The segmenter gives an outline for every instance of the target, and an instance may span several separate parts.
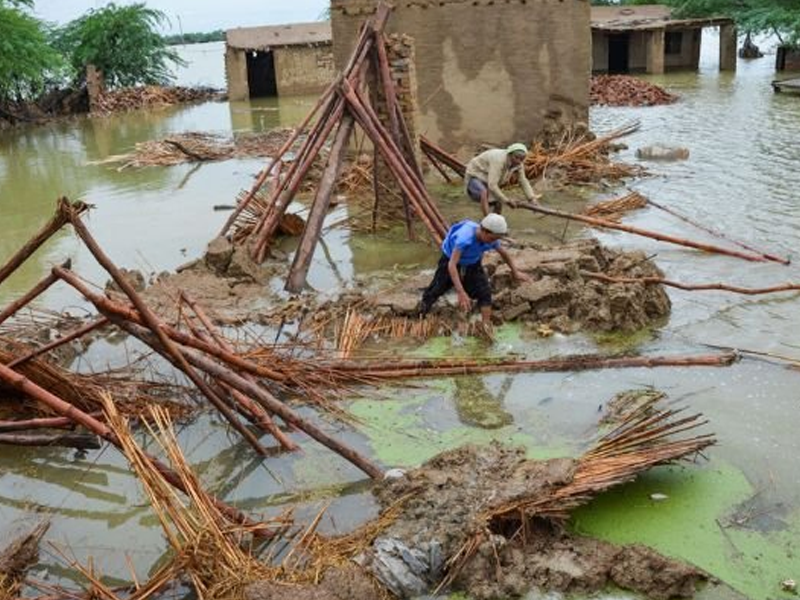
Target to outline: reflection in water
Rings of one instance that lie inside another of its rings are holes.
[[[465,425],[489,429],[498,429],[513,423],[513,416],[503,409],[504,400],[513,382],[513,376],[506,376],[497,394],[492,394],[487,388],[483,377],[458,377],[453,380],[456,387],[454,395],[456,410],[460,421]]]

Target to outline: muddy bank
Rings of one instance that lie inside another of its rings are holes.
[[[290,598],[297,600],[382,600],[387,597],[386,593],[375,583],[374,579],[355,566],[327,570],[322,576],[318,585],[294,585],[269,581],[262,581],[253,583],[247,586],[244,591],[244,600],[283,600]]]
[[[662,276],[660,269],[642,252],[626,252],[603,247],[595,240],[581,240],[558,247],[534,246],[510,250],[519,269],[532,277],[532,282],[514,287],[509,269],[497,255],[488,255],[484,263],[494,291],[494,305],[498,320],[527,322],[561,332],[572,333],[582,330],[593,331],[635,331],[658,323],[669,315],[671,304],[663,286],[623,285],[602,283],[582,276],[582,272],[635,277]],[[376,311],[404,315],[414,315],[422,290],[430,281],[431,273],[421,273],[390,294],[379,293],[369,297],[368,301]],[[457,318],[458,312],[453,294],[439,301],[433,311]]]
[[[384,510],[402,501],[400,516],[378,538],[359,561],[400,598],[423,593],[439,584],[445,573],[445,566],[470,538],[485,527],[483,515],[495,507],[508,504],[524,496],[549,497],[572,481],[575,474],[576,461],[569,459],[538,461],[527,460],[523,449],[505,447],[497,444],[489,447],[467,446],[443,453],[403,476],[379,485],[374,493]],[[494,522],[476,551],[459,570],[452,587],[478,600],[518,597],[533,589],[571,593],[592,593],[614,585],[660,600],[677,597],[692,597],[698,583],[707,580],[707,575],[696,568],[665,557],[644,546],[621,546],[570,534],[551,521],[534,520],[523,531],[504,522]]]

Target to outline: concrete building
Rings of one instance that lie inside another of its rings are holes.
[[[225,57],[228,92],[230,100],[244,100],[255,97],[282,95],[312,94],[323,90],[332,80],[334,76],[331,29],[329,21],[288,25],[238,28],[226,31],[226,50]]]
[[[670,8],[662,5],[642,5],[638,6],[599,6],[591,8],[592,52],[592,72],[597,73],[623,73],[642,72],[660,74],[667,70],[688,69],[697,69],[699,65],[702,31],[706,27],[719,27],[720,37],[719,70],[735,70],[737,37],[733,20],[729,18],[687,19],[672,19]]]
[[[515,141],[529,142],[548,128],[588,121],[589,81],[591,62],[589,1],[582,0],[394,0],[387,32],[407,35],[413,38],[419,112],[418,131],[447,148],[468,155],[482,143],[500,146]],[[343,67],[354,46],[360,24],[375,11],[378,0],[332,0],[331,9],[335,61],[338,68]]]

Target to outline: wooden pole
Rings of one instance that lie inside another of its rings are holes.
[[[768,260],[760,255],[743,253],[713,245],[693,241],[607,220],[603,219],[559,211],[528,203],[521,203],[516,206],[522,208],[545,215],[582,222],[597,227],[617,230],[677,245],[698,249],[706,252],[719,254],[734,257],[753,262],[764,262]]]
[[[13,368],[20,366],[32,359],[42,355],[54,349],[81,337],[92,331],[106,326],[109,322],[105,317],[100,317],[75,330],[72,332],[56,339],[45,345],[33,350],[26,354],[13,360],[6,366]]]
[[[229,217],[218,235],[225,236],[240,214],[252,201],[265,182],[276,165],[280,164],[282,158],[297,140],[313,118],[319,111],[330,99],[335,88],[335,83],[331,83],[326,89],[317,101],[315,105],[300,124],[277,152],[275,157],[270,160],[270,163],[261,170],[248,193],[237,204],[236,208]]]
[[[757,254],[770,261],[777,262],[786,265],[791,264],[791,259],[764,252],[745,243],[730,237],[721,231],[703,225],[695,221],[673,209],[650,199],[646,198],[647,203],[691,225],[716,237],[727,240],[739,247]]]
[[[53,446],[74,448],[79,450],[98,449],[102,447],[98,437],[92,434],[80,433],[0,433],[0,445],[8,445],[32,447],[42,447]]]
[[[408,377],[434,377],[502,372],[546,372],[577,371],[601,369],[671,367],[688,367],[692,366],[709,367],[729,366],[738,359],[736,353],[723,353],[711,355],[687,356],[622,357],[616,358],[588,355],[542,360],[524,361],[514,360],[485,361],[465,360],[439,360],[399,361],[375,365],[348,362],[338,363],[329,363],[327,367],[344,375],[350,373],[377,379],[402,379]]]
[[[6,308],[0,311],[0,324],[16,313],[38,297],[58,281],[58,278],[51,272],[41,280],[32,288],[22,296],[9,304]],[[71,268],[71,260],[67,259],[61,266],[67,269]]]
[[[354,121],[351,115],[346,114],[342,119],[329,155],[327,165],[320,182],[314,199],[297,249],[289,273],[285,288],[288,291],[296,293],[302,290],[306,283],[307,275],[325,217],[330,207],[331,198],[347,152],[348,144],[354,128]]]
[[[9,368],[4,365],[0,364],[0,379],[15,389],[25,394],[34,400],[47,406],[57,413],[86,428],[114,445],[121,450],[121,445],[118,439],[108,426],[32,382],[24,376]],[[263,535],[269,536],[273,534],[253,521],[239,510],[228,505],[213,496],[208,495],[209,500],[229,518],[234,522],[255,528]],[[145,454],[151,465],[175,488],[187,494],[187,492],[180,477],[171,469],[150,455]]]
[[[180,350],[164,332],[160,321],[97,243],[77,214],[70,211],[69,218],[74,229],[98,262],[109,274],[135,307],[147,327],[154,332],[161,343],[166,353],[175,361],[176,365],[209,400],[232,426],[245,438],[256,451],[262,455],[266,455],[267,451],[259,442],[253,433],[242,424],[228,406],[194,370],[186,361]]]
[[[238,405],[242,405],[252,416],[254,424],[273,436],[286,450],[295,451],[301,449],[287,435],[282,432],[269,415],[259,404],[237,390],[225,386]],[[225,338],[219,334],[211,321],[202,309],[186,292],[182,290],[181,297],[192,310],[206,329],[213,340],[220,348],[232,354],[234,350]],[[246,374],[242,376],[253,382],[250,375]]]
[[[184,349],[186,360],[197,368],[203,371],[215,380],[227,384],[260,403],[268,411],[279,416],[352,463],[374,479],[382,479],[383,471],[377,465],[326,433],[308,420],[302,417],[263,388],[192,349]],[[158,351],[160,342],[145,328],[115,317],[111,318],[118,326]]]
[[[55,213],[47,223],[27,242],[0,268],[0,285],[42,245],[65,225],[68,221],[68,215],[73,211],[78,215],[88,209],[88,205],[78,201],[73,205],[64,197],[58,199]]]
[[[782,292],[800,291],[800,284],[789,283],[763,288],[748,288],[718,283],[696,284],[688,284],[657,277],[640,277],[636,278],[616,277],[593,272],[581,271],[580,274],[585,277],[613,284],[629,284],[662,285],[688,291],[722,291],[746,295],[758,295]]]
[[[441,162],[450,168],[463,179],[466,175],[466,164],[453,155],[448,153],[440,147],[436,145],[430,140],[424,136],[420,136],[420,148],[430,157],[434,157]]]
[[[75,425],[74,421],[66,417],[48,417],[44,418],[39,418],[20,420],[6,420],[0,421],[0,432],[4,433],[9,432],[21,431],[39,429],[74,429]],[[91,413],[91,416],[96,417],[101,416],[102,413]]]

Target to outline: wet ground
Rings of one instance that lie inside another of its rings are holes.
[[[411,390],[393,390],[352,402],[352,411],[366,423],[357,434],[341,426],[340,435],[387,465],[414,465],[442,450],[469,441],[498,440],[525,444],[531,457],[578,455],[600,417],[598,409],[621,390],[654,385],[675,400],[705,413],[720,441],[705,462],[657,471],[592,503],[574,516],[573,529],[615,542],[642,542],[704,568],[748,598],[781,598],[780,580],[800,577],[800,481],[796,469],[800,372],[752,358],[727,369],[636,370],[479,377],[435,381]],[[63,194],[97,204],[87,223],[116,263],[151,273],[172,268],[199,255],[228,215],[213,211],[213,205],[230,203],[262,164],[256,160],[122,172],[86,163],[129,150],[136,143],[179,131],[259,131],[296,122],[312,104],[312,98],[234,104],[220,103],[68,122],[6,134],[0,139],[0,262],[49,217],[56,196]],[[592,128],[603,132],[638,118],[643,125],[621,157],[633,161],[635,148],[659,142],[689,147],[689,161],[648,165],[657,176],[631,183],[635,189],[744,240],[791,255],[800,245],[800,98],[772,93],[772,57],[740,65],[736,75],[717,73],[712,36],[700,73],[672,74],[652,79],[682,96],[675,106],[592,110]],[[79,457],[62,450],[0,449],[0,529],[50,513],[54,523],[46,538],[84,561],[92,555],[96,568],[116,581],[128,581],[127,556],[142,578],[165,550],[161,531],[120,455],[111,448]],[[625,348],[645,353],[706,352],[705,343],[727,345],[800,357],[800,295],[747,296],[670,290],[672,317],[662,329],[632,337],[538,336],[522,328],[504,327],[493,349],[473,340],[435,339],[423,345],[398,344],[392,349],[421,356],[520,352],[537,357]],[[250,511],[270,513],[291,502],[300,502],[299,517],[315,513],[323,502],[333,502],[323,527],[344,532],[377,509],[361,476],[351,465],[308,442],[298,456],[258,460],[211,415],[182,427],[179,439],[209,490]],[[435,264],[436,253],[389,237],[374,238],[333,229],[311,267],[310,284],[323,290],[391,269],[400,274]],[[800,279],[799,267],[750,263],[698,253],[622,234],[596,234],[605,244],[645,250],[672,280],[764,286]],[[72,255],[76,271],[98,282],[100,270],[67,231],[0,289],[0,303],[12,298],[40,278],[50,264]],[[512,214],[512,228],[542,242],[587,233],[551,220]],[[646,209],[625,221],[684,237],[712,240],[671,217]],[[121,361],[135,347],[102,341],[91,349],[82,365]],[[75,576],[47,546],[37,576],[69,580]],[[454,190],[436,189],[448,215],[477,214]],[[78,313],[84,308],[60,287],[45,297],[45,303]],[[583,198],[550,194],[543,201],[570,211],[581,205]],[[704,597],[736,598],[729,588],[708,588]],[[347,208],[339,208],[329,219],[336,222]],[[668,498],[652,501],[654,492]]]

